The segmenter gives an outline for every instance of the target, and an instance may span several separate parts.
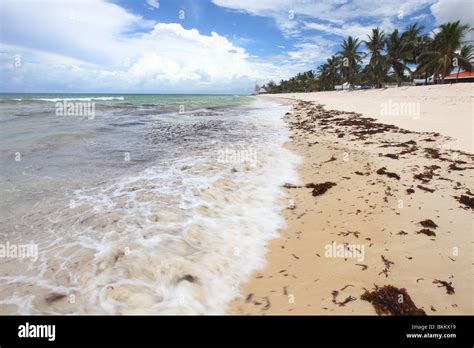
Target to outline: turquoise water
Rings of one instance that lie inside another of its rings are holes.
[[[212,107],[230,105],[248,104],[252,102],[253,98],[248,96],[234,95],[218,95],[188,94],[95,94],[82,94],[44,93],[36,94],[24,93],[18,94],[8,93],[0,95],[0,100],[5,101],[45,101],[56,102],[64,100],[77,101],[93,101],[97,103],[116,104],[122,103],[137,104],[153,104],[174,106],[184,105],[190,107]]]

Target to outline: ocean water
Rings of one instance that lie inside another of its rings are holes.
[[[0,184],[2,192],[0,203],[0,247],[34,245],[38,257],[0,256],[0,314],[224,314],[228,303],[238,294],[239,286],[255,270],[264,265],[266,243],[278,235],[278,229],[285,225],[280,213],[286,204],[281,185],[298,180],[295,168],[299,158],[282,146],[288,138],[288,131],[282,117],[289,107],[244,96],[188,95],[130,95],[4,94],[0,97]]]

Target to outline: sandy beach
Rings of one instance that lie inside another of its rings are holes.
[[[375,289],[394,289],[398,302],[430,315],[473,313],[472,241],[473,229],[473,158],[472,154],[473,84],[459,84],[450,86],[407,87],[366,91],[268,95],[261,98],[281,98],[282,102],[293,102],[293,110],[285,116],[293,135],[285,147],[301,156],[304,161],[299,167],[300,181],[286,184],[288,208],[282,212],[288,225],[268,246],[267,265],[253,274],[250,280],[241,287],[241,296],[232,302],[228,312],[232,314],[315,314],[321,315],[390,314],[390,309],[381,310],[368,300]],[[406,102],[414,103],[410,113],[381,112],[385,106],[403,107]],[[395,314],[411,314],[401,311],[395,308]]]

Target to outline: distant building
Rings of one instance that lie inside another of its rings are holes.
[[[474,72],[466,72],[462,71],[464,72],[459,72],[459,76],[457,72],[449,74],[450,75],[445,76],[444,82],[445,84],[452,83],[456,83],[456,80],[458,83],[465,82],[474,82]],[[433,84],[433,76],[431,76],[426,79],[426,82],[425,79],[414,79],[414,81],[416,85],[420,85],[429,84]],[[438,83],[441,83],[441,76],[438,80]]]
[[[268,91],[263,87],[262,87],[258,90],[257,94],[268,94]]]
[[[474,72],[459,72],[459,76],[457,73],[454,73],[450,74],[445,77],[445,83],[452,83],[457,81],[458,82],[474,82]]]

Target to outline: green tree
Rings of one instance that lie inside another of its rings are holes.
[[[320,65],[318,69],[319,79],[319,87],[324,90],[333,90],[336,84],[340,83],[340,73],[341,61],[339,57],[334,55],[327,59],[327,60],[324,64]]]
[[[358,50],[362,42],[358,38],[354,38],[350,36],[346,39],[345,39],[341,45],[342,50],[338,53],[341,55],[342,63],[342,69],[344,77],[349,81],[349,83],[353,84],[355,80],[355,73],[359,64],[361,63],[364,56],[364,52]]]
[[[413,45],[411,44],[407,35],[400,34],[397,28],[386,38],[386,48],[387,52],[386,59],[386,65],[392,69],[397,82],[398,86],[400,86],[403,79],[404,73],[408,68],[406,63],[412,56],[412,49]]]
[[[377,88],[381,88],[384,79],[386,75],[387,70],[385,66],[385,57],[383,53],[385,46],[385,32],[378,27],[373,29],[371,35],[368,35],[368,40],[364,41],[365,44],[370,52],[371,56],[367,69],[367,74],[370,80],[375,84]]]
[[[461,58],[463,59],[459,61],[457,74],[456,77],[456,84],[458,81],[459,74],[462,66],[463,70],[470,71],[472,70],[472,66],[471,61],[474,60],[474,46],[469,44],[462,46],[462,47],[459,54]]]
[[[440,30],[435,36],[429,49],[422,54],[420,58],[420,62],[417,71],[421,72],[426,71],[433,71],[434,84],[440,80],[444,83],[445,76],[449,74],[453,69],[455,64],[456,66],[470,69],[471,64],[467,59],[460,54],[460,50],[463,39],[469,29],[469,25],[462,25],[459,21],[446,23],[440,26]]]

